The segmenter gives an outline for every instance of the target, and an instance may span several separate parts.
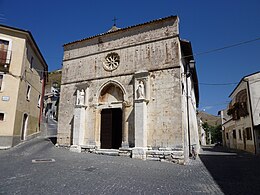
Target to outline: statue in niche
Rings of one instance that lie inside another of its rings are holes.
[[[85,93],[83,89],[79,92],[79,89],[77,92],[77,105],[84,105],[85,101],[84,103],[85,95]]]
[[[137,99],[144,99],[144,82],[141,80],[140,80],[138,85],[137,92]]]

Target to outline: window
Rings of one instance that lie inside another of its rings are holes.
[[[0,121],[4,121],[4,113],[0,113]]]
[[[38,99],[38,103],[37,107],[39,107],[40,109],[41,103],[41,96],[39,94]]]
[[[239,131],[239,139],[242,140],[242,136],[240,128]]]
[[[233,130],[233,138],[236,139],[236,130]]]
[[[3,79],[3,74],[0,74],[0,91],[2,91]]]
[[[228,133],[226,133],[226,138],[228,141],[229,138]]]
[[[33,67],[33,63],[34,59],[35,58],[31,57],[30,64],[30,69],[34,68]]]
[[[252,140],[252,136],[251,129],[249,126],[247,129],[246,127],[246,136],[247,140]]]
[[[27,88],[26,99],[29,100],[30,100],[30,98],[31,86],[29,84]]]
[[[0,40],[0,64],[6,64],[8,49],[9,42],[4,40]]]

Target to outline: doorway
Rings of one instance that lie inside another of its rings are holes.
[[[25,140],[27,132],[28,117],[28,114],[24,114],[23,116],[22,129],[21,136],[21,140]]]
[[[103,109],[101,112],[101,149],[119,149],[120,146],[121,148],[122,138],[122,110],[119,108],[114,108],[110,109]]]

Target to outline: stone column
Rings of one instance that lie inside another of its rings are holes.
[[[86,115],[88,92],[88,86],[84,91],[84,88],[78,88],[77,91],[76,101],[74,110],[74,114],[73,133],[73,137],[72,144],[73,144],[70,148],[71,151],[77,152],[81,152],[81,147],[84,143],[85,129],[86,119]]]
[[[135,147],[132,151],[132,157],[135,158],[142,159],[146,159],[147,143],[147,101],[146,103],[145,99],[140,99],[135,101]]]
[[[135,115],[135,148],[133,148],[132,153],[132,157],[135,158],[142,159],[146,159],[147,143],[147,105],[149,101],[149,72],[147,71],[140,71],[135,73],[134,77],[135,77],[134,87],[135,93],[134,109]]]
[[[73,133],[73,138],[72,142],[73,144],[70,149],[72,151],[77,152],[81,152],[81,145],[83,145],[84,141],[85,122],[85,106],[81,105],[76,105],[74,111],[74,116]]]
[[[101,112],[102,110],[100,109],[96,109],[95,112],[95,127],[94,136],[93,134],[95,142],[94,145],[98,148],[102,147],[101,146],[100,136],[101,132],[100,133],[101,129]]]
[[[129,131],[128,133],[128,128],[129,124],[128,121],[129,109],[129,105],[127,105],[124,101],[122,109],[122,126],[123,124],[122,133],[122,142],[121,147],[124,148],[129,148],[128,135]]]

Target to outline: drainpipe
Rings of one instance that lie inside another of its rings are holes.
[[[190,65],[189,63],[194,63],[194,61],[192,60],[188,63],[186,65],[186,93],[187,109],[187,122],[188,136],[188,140],[189,152],[189,156],[191,156],[191,147],[190,132],[190,122],[189,109],[190,111],[189,106],[189,94],[188,81],[188,77],[192,76],[191,75],[190,69]]]
[[[247,89],[249,102],[250,106],[249,104],[250,109],[251,121],[251,122],[253,134],[254,145],[255,153],[256,155],[257,151],[256,144],[255,133],[253,121],[252,105],[251,101],[251,97],[250,92],[249,83],[248,79],[243,79],[243,82],[244,80],[247,84]]]

